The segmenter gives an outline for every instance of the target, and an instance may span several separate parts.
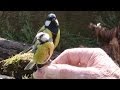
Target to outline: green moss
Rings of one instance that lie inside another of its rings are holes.
[[[16,55],[9,58],[3,61],[5,62],[4,66],[8,66],[7,65],[16,63],[20,61],[21,60],[32,60],[33,56],[33,53],[26,53],[22,54],[16,54]]]
[[[0,74],[10,76],[15,77],[15,79],[24,79],[31,78],[32,77],[32,73],[37,69],[29,70],[24,70],[25,66],[30,62],[30,59],[31,61],[33,57],[33,53],[27,53],[23,54],[15,54],[17,55],[13,56],[12,57],[7,59],[0,62]]]
[[[75,34],[69,33],[65,31],[62,31],[61,34],[60,42],[57,48],[56,49],[56,50],[61,52],[65,50],[65,49],[79,47],[81,45],[87,47],[96,47],[97,46],[96,39],[97,38],[93,38],[89,36],[87,37],[86,37],[80,33]]]

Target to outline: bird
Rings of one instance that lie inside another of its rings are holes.
[[[25,70],[31,70],[34,66],[35,65],[36,65],[38,70],[39,67],[37,66],[42,65],[44,66],[50,59],[54,51],[54,44],[52,38],[50,38],[49,34],[43,32],[39,32],[36,36],[37,42],[36,41],[35,45],[32,46],[32,53],[34,53],[33,58],[34,59],[30,61],[24,69]]]
[[[44,24],[39,30],[37,33],[42,32],[48,33],[51,38],[53,39],[54,47],[55,49],[57,47],[60,41],[60,32],[59,23],[57,18],[55,14],[53,13],[49,13],[51,14],[48,14],[47,18],[45,20]],[[29,48],[21,52],[21,54],[25,53],[31,50],[32,47]],[[37,37],[35,37],[32,43],[32,45],[35,44],[37,39],[35,38]]]

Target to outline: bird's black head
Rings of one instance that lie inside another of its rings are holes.
[[[49,15],[48,13],[47,20],[54,21],[56,19],[56,15],[54,13],[50,13]]]
[[[59,23],[57,19],[55,14],[54,13],[50,13],[50,15],[49,13],[45,21],[45,27],[49,29],[50,29],[53,34],[57,34],[59,26]]]

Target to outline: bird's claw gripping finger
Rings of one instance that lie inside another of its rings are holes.
[[[44,64],[36,64],[36,66],[37,70],[41,68],[46,65],[48,65],[53,61],[51,59],[49,60]]]

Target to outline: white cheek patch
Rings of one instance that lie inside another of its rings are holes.
[[[59,23],[57,19],[55,21],[59,27]]]
[[[38,40],[39,38],[42,34],[43,34],[45,33],[41,32],[37,34],[36,37]]]
[[[49,26],[51,22],[51,21],[46,20],[45,22],[45,26]]]
[[[49,36],[46,32],[41,38],[42,41],[44,42],[48,40],[49,40],[50,37]]]
[[[36,37],[36,38],[41,40],[41,41],[45,42],[50,39],[50,38],[49,34],[41,32],[37,34]],[[42,35],[42,36],[41,37],[41,35]]]

